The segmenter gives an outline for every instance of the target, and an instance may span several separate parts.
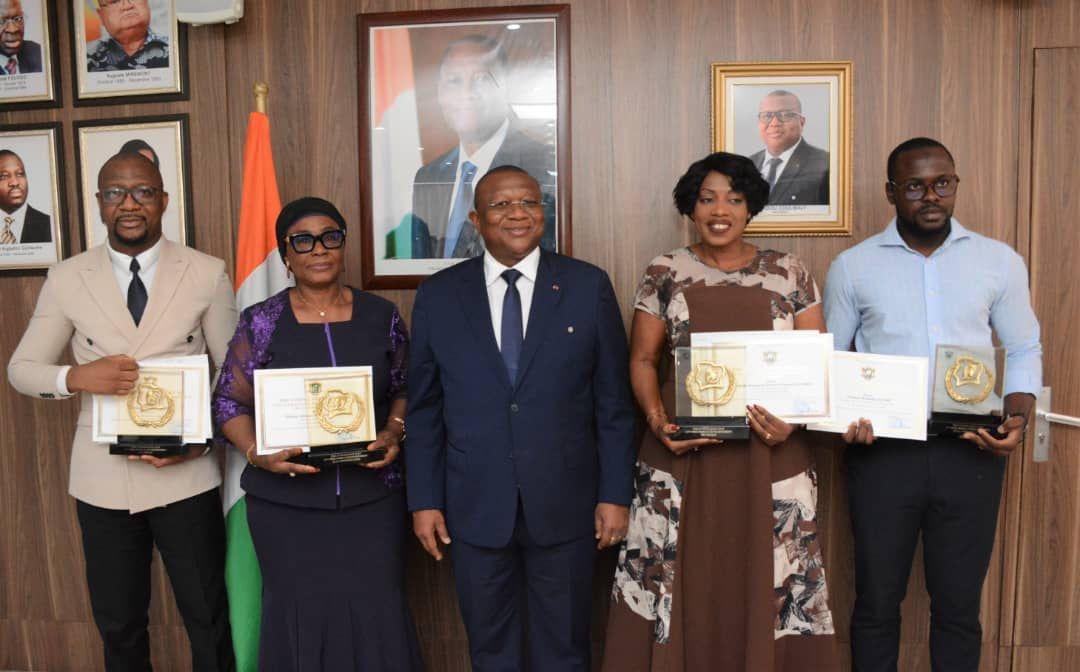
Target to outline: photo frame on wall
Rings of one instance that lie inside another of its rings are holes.
[[[63,193],[62,136],[60,123],[30,125],[0,126],[0,271],[28,271],[46,269],[63,258],[65,246],[62,226],[66,216],[61,198]]]
[[[183,100],[188,98],[187,71],[186,27],[176,20],[175,0],[69,0],[71,4],[72,66],[75,102],[77,106],[157,101]]]
[[[571,252],[570,197],[570,9],[568,4],[433,11],[363,14],[358,17],[362,280],[365,289],[415,288],[424,277],[483,251],[483,241],[467,218],[473,203],[472,187],[491,168],[512,163],[525,170],[540,183],[544,214],[543,248],[567,254]]]
[[[56,23],[55,8],[49,0],[10,0],[0,4],[0,85],[0,107],[8,110],[59,106],[61,102],[58,81],[59,73],[56,40]]]
[[[162,216],[163,237],[187,245],[193,245],[193,231],[191,219],[190,166],[188,114],[154,117],[76,122],[74,126],[79,187],[81,233],[84,251],[107,240],[107,230],[101,219],[96,195],[98,191],[97,180],[101,168],[109,158],[120,152],[139,153],[155,163],[161,172],[164,191],[168,194],[168,204]]]
[[[852,181],[852,65],[851,61],[807,62],[712,63],[712,151],[726,151],[750,157],[771,186],[768,204],[748,225],[746,235],[802,236],[851,235]]]

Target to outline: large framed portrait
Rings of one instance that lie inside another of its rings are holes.
[[[186,44],[186,27],[177,23],[174,0],[70,0],[72,4],[72,70],[74,74],[75,105],[92,105],[140,102],[143,98],[154,101],[187,99]]]
[[[34,125],[0,126],[0,271],[23,271],[47,268],[61,259],[64,251],[64,237],[61,225],[65,216],[61,200],[63,167],[61,161],[63,155],[61,127],[59,123]]]
[[[570,9],[567,4],[458,10],[365,14],[359,16],[360,179],[363,268],[362,281],[367,289],[414,288],[428,275],[483,252],[484,244],[468,217],[473,208],[473,188],[491,168],[512,164],[528,172],[539,183],[544,216],[543,248],[569,254],[571,250],[570,203]]]
[[[712,68],[712,151],[726,151],[749,157],[771,186],[767,207],[750,222],[746,235],[851,235],[852,117],[851,62],[823,62],[713,63]]]
[[[168,204],[162,216],[162,233],[165,238],[187,245],[193,245],[192,224],[190,220],[192,209],[190,191],[190,163],[188,125],[188,114],[123,120],[119,119],[77,122],[74,126],[78,160],[79,197],[81,214],[81,234],[85,250],[107,241],[107,230],[101,219],[96,195],[98,175],[107,160],[119,153],[135,153],[143,155],[157,166],[161,174],[164,191],[168,194]]]
[[[58,73],[58,56],[54,37],[56,23],[55,8],[46,0],[0,0],[0,107],[7,109],[21,109],[39,107],[55,107],[61,104],[57,83]]]

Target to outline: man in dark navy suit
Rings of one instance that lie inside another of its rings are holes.
[[[611,284],[605,273],[592,265],[540,249],[544,225],[540,185],[520,167],[504,166],[490,170],[477,185],[471,221],[485,242],[486,252],[434,275],[420,286],[415,299],[409,373],[408,449],[406,455],[408,501],[417,538],[436,560],[443,558],[439,543],[450,545],[459,600],[468,635],[474,671],[526,670],[526,655],[532,672],[589,671],[592,577],[596,549],[617,545],[626,534],[632,488],[634,413],[628,377],[625,330]],[[529,627],[527,652],[523,644],[526,619]]]
[[[24,163],[16,153],[7,149],[0,149],[0,244],[10,244],[45,243],[52,242],[52,229],[50,216],[34,208],[27,203],[29,185]]]
[[[795,94],[784,90],[776,90],[769,93],[759,104],[758,121],[759,134],[766,148],[749,157],[770,185],[768,205],[829,205],[830,167],[829,153],[808,143],[802,136],[806,120],[803,114],[801,101]]]
[[[40,73],[42,69],[41,45],[25,38],[25,17],[20,0],[0,0],[0,76],[31,73]]]
[[[555,250],[556,159],[554,147],[531,137],[522,130],[511,112],[507,97],[510,77],[506,53],[498,42],[486,36],[470,35],[452,42],[446,49],[440,62],[437,98],[444,120],[458,137],[458,144],[417,171],[413,184],[412,258],[462,258],[474,256],[483,251],[483,242],[468,221],[474,187],[489,169],[503,165],[515,165],[524,169],[541,184],[546,226],[541,248]]]

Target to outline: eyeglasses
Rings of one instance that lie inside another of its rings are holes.
[[[22,27],[24,24],[24,16],[19,15],[14,17],[6,18],[0,18],[0,29],[4,28],[10,23],[13,27],[18,28]]]
[[[345,230],[341,229],[331,229],[324,232],[318,235],[307,233],[299,233],[288,236],[285,239],[295,252],[299,254],[305,254],[313,251],[317,242],[321,243],[324,248],[328,250],[341,248],[345,240]]]
[[[523,199],[515,201],[508,200],[493,202],[487,204],[490,210],[501,211],[505,211],[510,209],[515,206],[519,206],[524,209],[529,210],[541,208],[542,202],[532,199]]]
[[[786,123],[802,117],[801,113],[796,111],[788,111],[773,111],[759,112],[756,117],[760,122],[767,125],[770,121],[775,120],[781,123]]]
[[[114,205],[124,203],[129,193],[137,204],[146,204],[151,202],[162,190],[158,188],[150,186],[138,186],[130,189],[119,187],[108,187],[99,192],[98,195],[105,204]]]
[[[944,175],[936,178],[929,184],[919,180],[909,180],[901,185],[889,179],[889,183],[894,189],[899,188],[905,200],[916,201],[923,199],[930,187],[940,198],[945,198],[955,194],[959,181],[959,177],[955,175]]]

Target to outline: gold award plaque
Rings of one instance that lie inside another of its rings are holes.
[[[994,375],[982,361],[968,356],[961,356],[950,366],[945,375],[945,387],[950,398],[960,403],[971,404],[977,404],[982,402],[988,397],[994,386]]]
[[[118,434],[145,435],[167,435],[182,434],[183,372],[178,370],[151,369],[142,369],[134,388],[126,397],[126,414],[121,413],[118,419]]]
[[[736,387],[735,373],[730,366],[710,361],[702,361],[693,366],[685,381],[686,391],[695,404],[706,406],[722,406],[730,402],[734,395]]]
[[[305,380],[306,395],[308,400],[308,426],[310,445],[328,445],[366,440],[366,432],[360,432],[365,423],[368,413],[365,387],[361,379],[309,379]]]

